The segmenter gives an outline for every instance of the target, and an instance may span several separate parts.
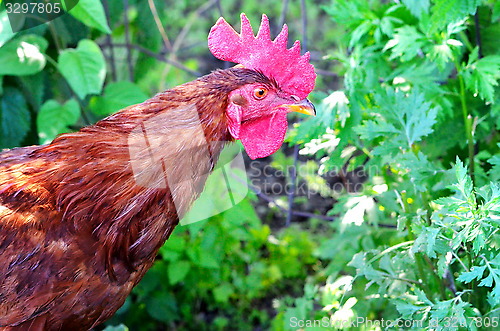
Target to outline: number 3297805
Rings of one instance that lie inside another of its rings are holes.
[[[19,14],[25,14],[30,13],[32,14],[37,13],[41,14],[45,13],[49,14],[52,13],[56,14],[60,13],[61,9],[61,3],[53,3],[49,2],[43,3],[38,3],[15,3],[14,4],[10,3],[6,3],[6,12],[10,14],[10,13]]]

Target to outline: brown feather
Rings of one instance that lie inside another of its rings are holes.
[[[109,319],[123,303],[133,288],[152,265],[157,252],[201,191],[207,175],[212,169],[225,142],[232,140],[227,128],[226,110],[229,92],[249,83],[271,83],[263,74],[242,68],[232,68],[218,71],[162,93],[142,103],[125,109],[75,133],[63,134],[48,145],[18,148],[0,153],[0,330],[59,330],[64,329],[87,330]],[[179,183],[174,187],[163,181],[166,169]],[[147,132],[148,148],[140,148],[143,135],[137,132]],[[210,143],[209,150],[201,148],[202,140]],[[189,185],[182,180],[189,177],[196,179]],[[139,175],[133,170],[134,165],[143,170]],[[161,170],[156,170],[158,163],[151,160],[161,160]]]

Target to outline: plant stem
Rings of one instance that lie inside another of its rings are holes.
[[[472,248],[472,244],[469,242],[467,242],[466,244],[467,260],[468,258],[469,269],[472,269],[473,265]],[[468,300],[474,307],[473,299],[473,295],[471,295],[475,292],[474,290],[476,286],[476,281],[475,279],[469,283],[469,288],[470,292],[468,294]]]
[[[428,287],[423,269],[422,262],[422,257],[420,253],[416,253],[415,256],[415,260],[417,264],[417,268],[419,276],[421,280],[421,287],[422,289],[425,293],[428,299],[432,301],[432,292],[429,287]],[[406,221],[406,226],[408,230],[408,236],[409,240],[414,241],[415,237],[412,231],[411,226],[411,221],[408,217]],[[405,200],[405,196],[401,197]],[[404,202],[405,204],[406,206],[406,202]]]
[[[427,256],[423,255],[424,258],[432,272],[432,274],[439,287],[440,291],[441,298],[442,300],[446,300],[447,299],[446,296],[445,285],[443,281],[437,272],[437,269],[432,262]]]
[[[431,220],[431,216],[432,212],[427,195],[423,192],[421,192],[422,201],[423,201],[425,209],[426,209],[426,218],[427,224],[429,227],[432,223]]]
[[[470,42],[467,36],[464,31],[460,31],[459,34],[459,35],[461,38],[461,39],[468,50],[470,52],[472,52],[474,49],[474,47]]]
[[[463,117],[468,144],[469,168],[469,174],[471,178],[473,184],[475,183],[474,170],[474,141],[472,125],[472,117],[469,113],[467,108],[466,99],[465,83],[461,71],[460,66],[457,59],[455,57],[455,63],[459,81],[460,87],[460,101],[461,101]]]

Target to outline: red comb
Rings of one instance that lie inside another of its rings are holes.
[[[296,41],[291,49],[287,49],[288,28],[286,24],[273,42],[270,38],[269,22],[267,16],[263,14],[260,28],[255,38],[249,19],[242,12],[241,17],[241,30],[240,35],[221,17],[212,28],[208,37],[208,45],[211,52],[219,59],[238,63],[249,69],[258,70],[268,77],[276,80],[282,89],[302,99],[306,97],[314,88],[316,76],[313,65],[309,63],[309,51],[300,57],[300,42]]]

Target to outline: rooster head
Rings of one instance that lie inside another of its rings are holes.
[[[211,29],[208,39],[209,50],[219,59],[234,62],[239,66],[254,71],[263,76],[265,83],[254,83],[244,85],[232,91],[228,96],[227,118],[229,131],[234,139],[240,139],[249,157],[253,159],[267,156],[277,151],[282,146],[287,128],[287,113],[293,111],[311,115],[315,115],[314,105],[306,98],[314,88],[316,76],[313,65],[309,63],[309,53],[300,56],[300,42],[296,41],[292,48],[287,49],[288,30],[286,24],[273,42],[270,38],[269,22],[266,15],[262,15],[262,22],[256,37],[245,14],[241,14],[241,30],[239,34],[221,17]]]

